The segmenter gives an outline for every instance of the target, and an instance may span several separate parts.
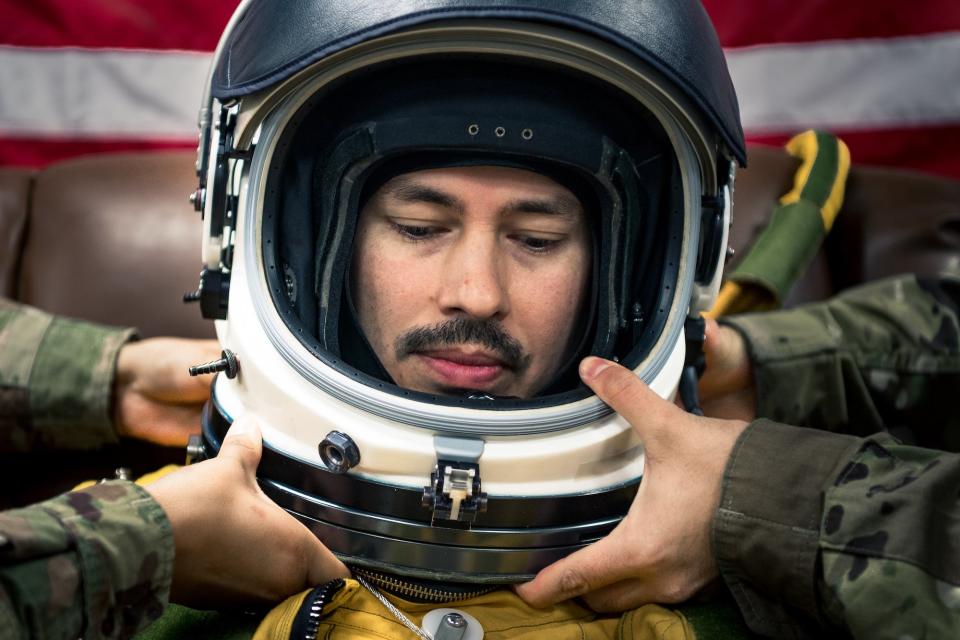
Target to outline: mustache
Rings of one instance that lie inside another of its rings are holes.
[[[417,352],[423,351],[438,347],[470,343],[478,343],[495,353],[500,360],[508,367],[515,370],[524,370],[530,361],[530,357],[518,340],[509,335],[497,321],[461,316],[430,326],[418,327],[402,334],[395,340],[395,354],[398,361],[402,360]]]

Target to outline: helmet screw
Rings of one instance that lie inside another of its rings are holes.
[[[322,461],[329,471],[338,474],[344,473],[359,463],[360,459],[360,452],[353,440],[347,435],[338,431],[330,431],[319,446],[319,453]]]
[[[223,350],[220,359],[207,363],[190,367],[189,374],[194,376],[219,372],[224,372],[227,377],[232,379],[236,377],[238,370],[238,363],[235,354],[229,350]]]
[[[449,613],[445,616],[444,621],[447,625],[458,628],[465,626],[466,621],[461,614],[455,613]]]
[[[189,195],[189,200],[197,212],[203,211],[205,203],[205,191],[202,187],[198,189]]]
[[[185,464],[188,465],[207,459],[206,448],[201,436],[198,434],[194,434],[189,437],[186,449],[186,455]]]
[[[733,258],[736,252],[735,250],[732,246],[728,246],[726,250],[725,261],[728,261],[727,262]]]

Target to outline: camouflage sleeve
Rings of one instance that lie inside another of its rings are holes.
[[[0,636],[7,638],[34,638],[63,639],[127,638],[160,616],[167,603],[172,575],[174,548],[170,524],[162,508],[144,489],[128,481],[111,481],[69,493],[29,507],[0,513]]]
[[[53,316],[0,298],[0,452],[27,451],[45,448],[74,449],[94,448],[117,440],[111,417],[112,391],[117,355],[121,346],[133,337],[133,330],[112,328]]]
[[[751,357],[757,389],[757,415],[781,422],[866,436],[884,429],[922,446],[960,450],[960,413],[942,399],[955,393],[960,386],[960,273],[926,280],[910,276],[893,278],[852,289],[828,301],[784,311],[730,317],[724,320],[743,334]]]
[[[902,445],[886,434],[861,438],[758,420],[747,429],[737,443],[726,471],[721,501],[714,523],[714,550],[723,576],[750,627],[758,633],[779,638],[824,637],[823,626],[860,638],[933,638],[960,637],[960,455]]]

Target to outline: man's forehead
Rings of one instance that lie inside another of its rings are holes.
[[[480,197],[497,200],[500,210],[509,212],[551,215],[570,218],[581,218],[584,213],[583,205],[570,189],[547,176],[530,170],[495,166],[478,166],[474,167],[456,167],[422,170],[398,175],[391,179],[380,188],[379,193],[382,197],[409,203],[429,203],[452,209],[462,214],[470,201]]]

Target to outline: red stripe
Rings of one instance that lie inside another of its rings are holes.
[[[0,0],[0,44],[39,47],[70,46],[74,47],[117,48],[212,51],[239,0]]]
[[[851,152],[851,159],[854,164],[885,166],[915,170],[960,179],[960,154],[956,153],[960,145],[960,126],[945,127],[912,128],[860,131],[832,131],[847,144]],[[781,146],[790,138],[790,134],[779,135],[747,136],[748,142]]]
[[[224,26],[239,0],[0,0],[0,44],[27,46],[62,46],[212,51]],[[904,2],[900,0],[803,0],[704,0],[704,4],[714,21],[724,46],[735,47],[764,43],[809,42],[827,39],[882,38],[960,30],[960,3],[955,0],[925,0],[921,2]]]
[[[58,161],[85,155],[109,152],[159,150],[171,149],[196,149],[196,140],[147,141],[132,139],[99,140],[95,141],[63,139],[59,140],[44,139],[0,137],[0,167],[8,166],[32,168],[40,168]]]
[[[928,0],[908,2],[901,0],[783,0],[702,0],[713,20],[724,47],[736,47],[769,43],[785,43],[857,38],[885,38],[960,30],[960,2],[956,0]]]

